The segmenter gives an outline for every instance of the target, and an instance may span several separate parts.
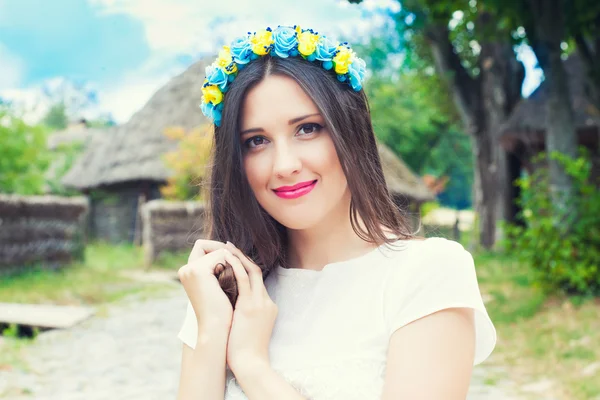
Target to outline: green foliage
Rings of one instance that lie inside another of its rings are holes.
[[[356,50],[366,61],[372,74],[365,84],[365,90],[368,95],[376,136],[397,154],[419,175],[430,174],[437,177],[448,176],[449,180],[441,199],[444,205],[458,209],[468,208],[471,204],[473,177],[472,155],[470,138],[460,128],[461,123],[450,95],[451,91],[446,81],[436,74],[429,48],[422,35],[417,34],[416,20],[411,19],[410,27],[406,21],[408,16],[402,7],[399,13],[389,14],[378,30],[378,34],[365,44],[355,45]]]
[[[444,204],[456,208],[465,208],[471,204],[471,193],[473,170],[470,138],[460,130],[458,121],[443,82],[435,75],[414,69],[405,71],[396,77],[375,75],[366,83],[365,89],[369,97],[374,128],[377,137],[397,154],[419,175],[429,174],[440,177],[446,175],[450,177],[444,196]]]
[[[47,191],[53,194],[63,196],[72,196],[79,195],[79,192],[73,189],[66,188],[61,182],[62,179],[72,166],[75,160],[79,156],[84,146],[78,142],[73,144],[62,144],[52,151],[52,164],[46,175],[46,179]]]
[[[26,195],[42,194],[44,188],[45,180],[44,173],[50,162],[51,156],[46,146],[46,131],[41,127],[28,125],[21,119],[16,117],[5,107],[0,107],[0,193],[14,193]]]
[[[66,114],[66,108],[65,104],[61,102],[56,104],[52,106],[42,121],[45,125],[53,130],[62,130],[67,128],[68,124],[68,118]]]
[[[8,327],[2,330],[2,336],[6,337],[10,337],[14,338],[18,337],[18,325],[13,323],[10,323]]]
[[[106,128],[111,127],[116,125],[116,122],[109,116],[104,116],[94,120],[87,120],[86,124],[88,128]]]
[[[428,201],[430,202],[426,202],[421,205],[421,217],[424,217],[432,211],[440,208],[441,206],[439,202],[437,201]]]
[[[570,212],[562,217],[553,211],[547,167],[540,167],[532,174],[516,181],[522,192],[519,203],[523,211],[519,215],[525,226],[511,225],[506,227],[507,237],[504,244],[507,250],[517,255],[522,261],[530,263],[536,271],[535,283],[547,292],[563,292],[568,295],[595,296],[600,295],[600,274],[598,270],[600,266],[600,191],[597,183],[591,180],[591,164],[590,159],[582,149],[582,153],[576,160],[555,152],[551,154],[551,158],[558,161],[573,179],[576,194],[568,208]]]

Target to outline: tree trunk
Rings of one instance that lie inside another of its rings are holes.
[[[548,99],[546,105],[546,149],[549,156],[552,151],[557,151],[571,157],[577,157],[577,140],[574,116],[566,72],[561,57],[561,43],[565,36],[564,25],[564,0],[530,0],[533,13],[533,21],[537,40],[532,47],[545,74],[545,82],[548,92]],[[574,195],[573,180],[558,162],[550,159],[549,166],[551,191],[557,223],[562,223],[563,218],[567,213],[572,199]]]
[[[479,226],[479,242],[484,248],[489,249],[496,244],[497,212],[500,208],[498,203],[499,197],[496,197],[497,191],[498,177],[496,173],[498,170],[494,162],[494,147],[491,141],[491,135],[481,134],[477,135],[473,135],[472,146],[475,162],[475,184],[474,197]]]
[[[475,181],[474,200],[479,222],[480,245],[490,250],[501,236],[498,230],[497,220],[507,220],[511,219],[512,184],[509,180],[508,167],[506,154],[497,141],[497,133],[500,126],[508,116],[520,98],[520,90],[524,75],[523,66],[516,59],[508,38],[503,42],[482,43],[482,52],[480,58],[480,75],[472,78],[464,68],[451,43],[447,26],[443,25],[433,25],[426,32],[438,72],[449,80],[453,98],[466,129],[472,138],[475,167]],[[494,23],[492,17],[485,13],[485,20],[480,23]]]
[[[600,114],[600,35],[595,38],[586,38],[583,33],[580,32],[575,35],[575,40],[577,44],[577,48],[585,67],[588,85],[586,85],[585,91],[588,98],[595,107],[595,112]],[[600,32],[600,18],[599,18],[596,29]]]

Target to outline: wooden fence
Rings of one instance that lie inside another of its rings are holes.
[[[0,275],[19,271],[33,265],[39,265],[45,268],[53,269],[77,260],[83,259],[85,242],[86,215],[88,211],[88,200],[82,197],[70,198],[54,196],[28,196],[6,195],[0,194]]]
[[[182,201],[151,200],[141,207],[143,232],[142,237],[146,266],[150,266],[155,259],[163,252],[191,251],[195,240],[202,238],[205,234],[205,226],[204,222],[205,212],[205,206],[202,202]]]

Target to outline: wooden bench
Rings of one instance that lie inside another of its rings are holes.
[[[49,305],[43,304],[0,303],[0,323],[23,325],[45,328],[61,328],[63,329],[72,327],[95,314],[95,309],[90,307]]]

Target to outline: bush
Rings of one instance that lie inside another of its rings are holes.
[[[52,151],[52,162],[46,172],[46,191],[52,194],[62,196],[74,196],[81,195],[79,191],[65,187],[61,182],[64,175],[70,170],[76,159],[79,156],[83,149],[83,145],[80,143],[68,143],[66,144],[62,144]]]
[[[205,125],[187,132],[182,127],[172,127],[165,130],[164,134],[171,140],[178,140],[178,148],[164,155],[164,160],[166,166],[172,170],[174,174],[167,181],[167,185],[160,188],[161,194],[165,199],[174,200],[202,200],[201,186],[207,174],[207,167],[210,157],[213,139],[213,133],[210,125]]]
[[[28,125],[21,119],[16,117],[4,106],[0,106],[0,192],[27,195],[35,195],[44,193],[45,179],[44,174],[50,162],[51,156],[46,146],[46,131],[41,127]]]
[[[560,218],[554,210],[550,193],[548,168],[538,168],[534,174],[518,179],[516,183],[522,191],[519,201],[522,211],[518,216],[523,221],[523,226],[513,225],[506,226],[507,237],[503,244],[507,250],[514,253],[520,260],[531,264],[535,272],[535,283],[547,293],[560,292],[569,295],[596,296],[600,295],[600,275],[598,269],[600,265],[600,193],[597,182],[592,182],[590,175],[592,166],[589,157],[584,153],[575,160],[559,153],[552,153],[551,158],[558,161],[573,179],[575,193],[565,215]]]

